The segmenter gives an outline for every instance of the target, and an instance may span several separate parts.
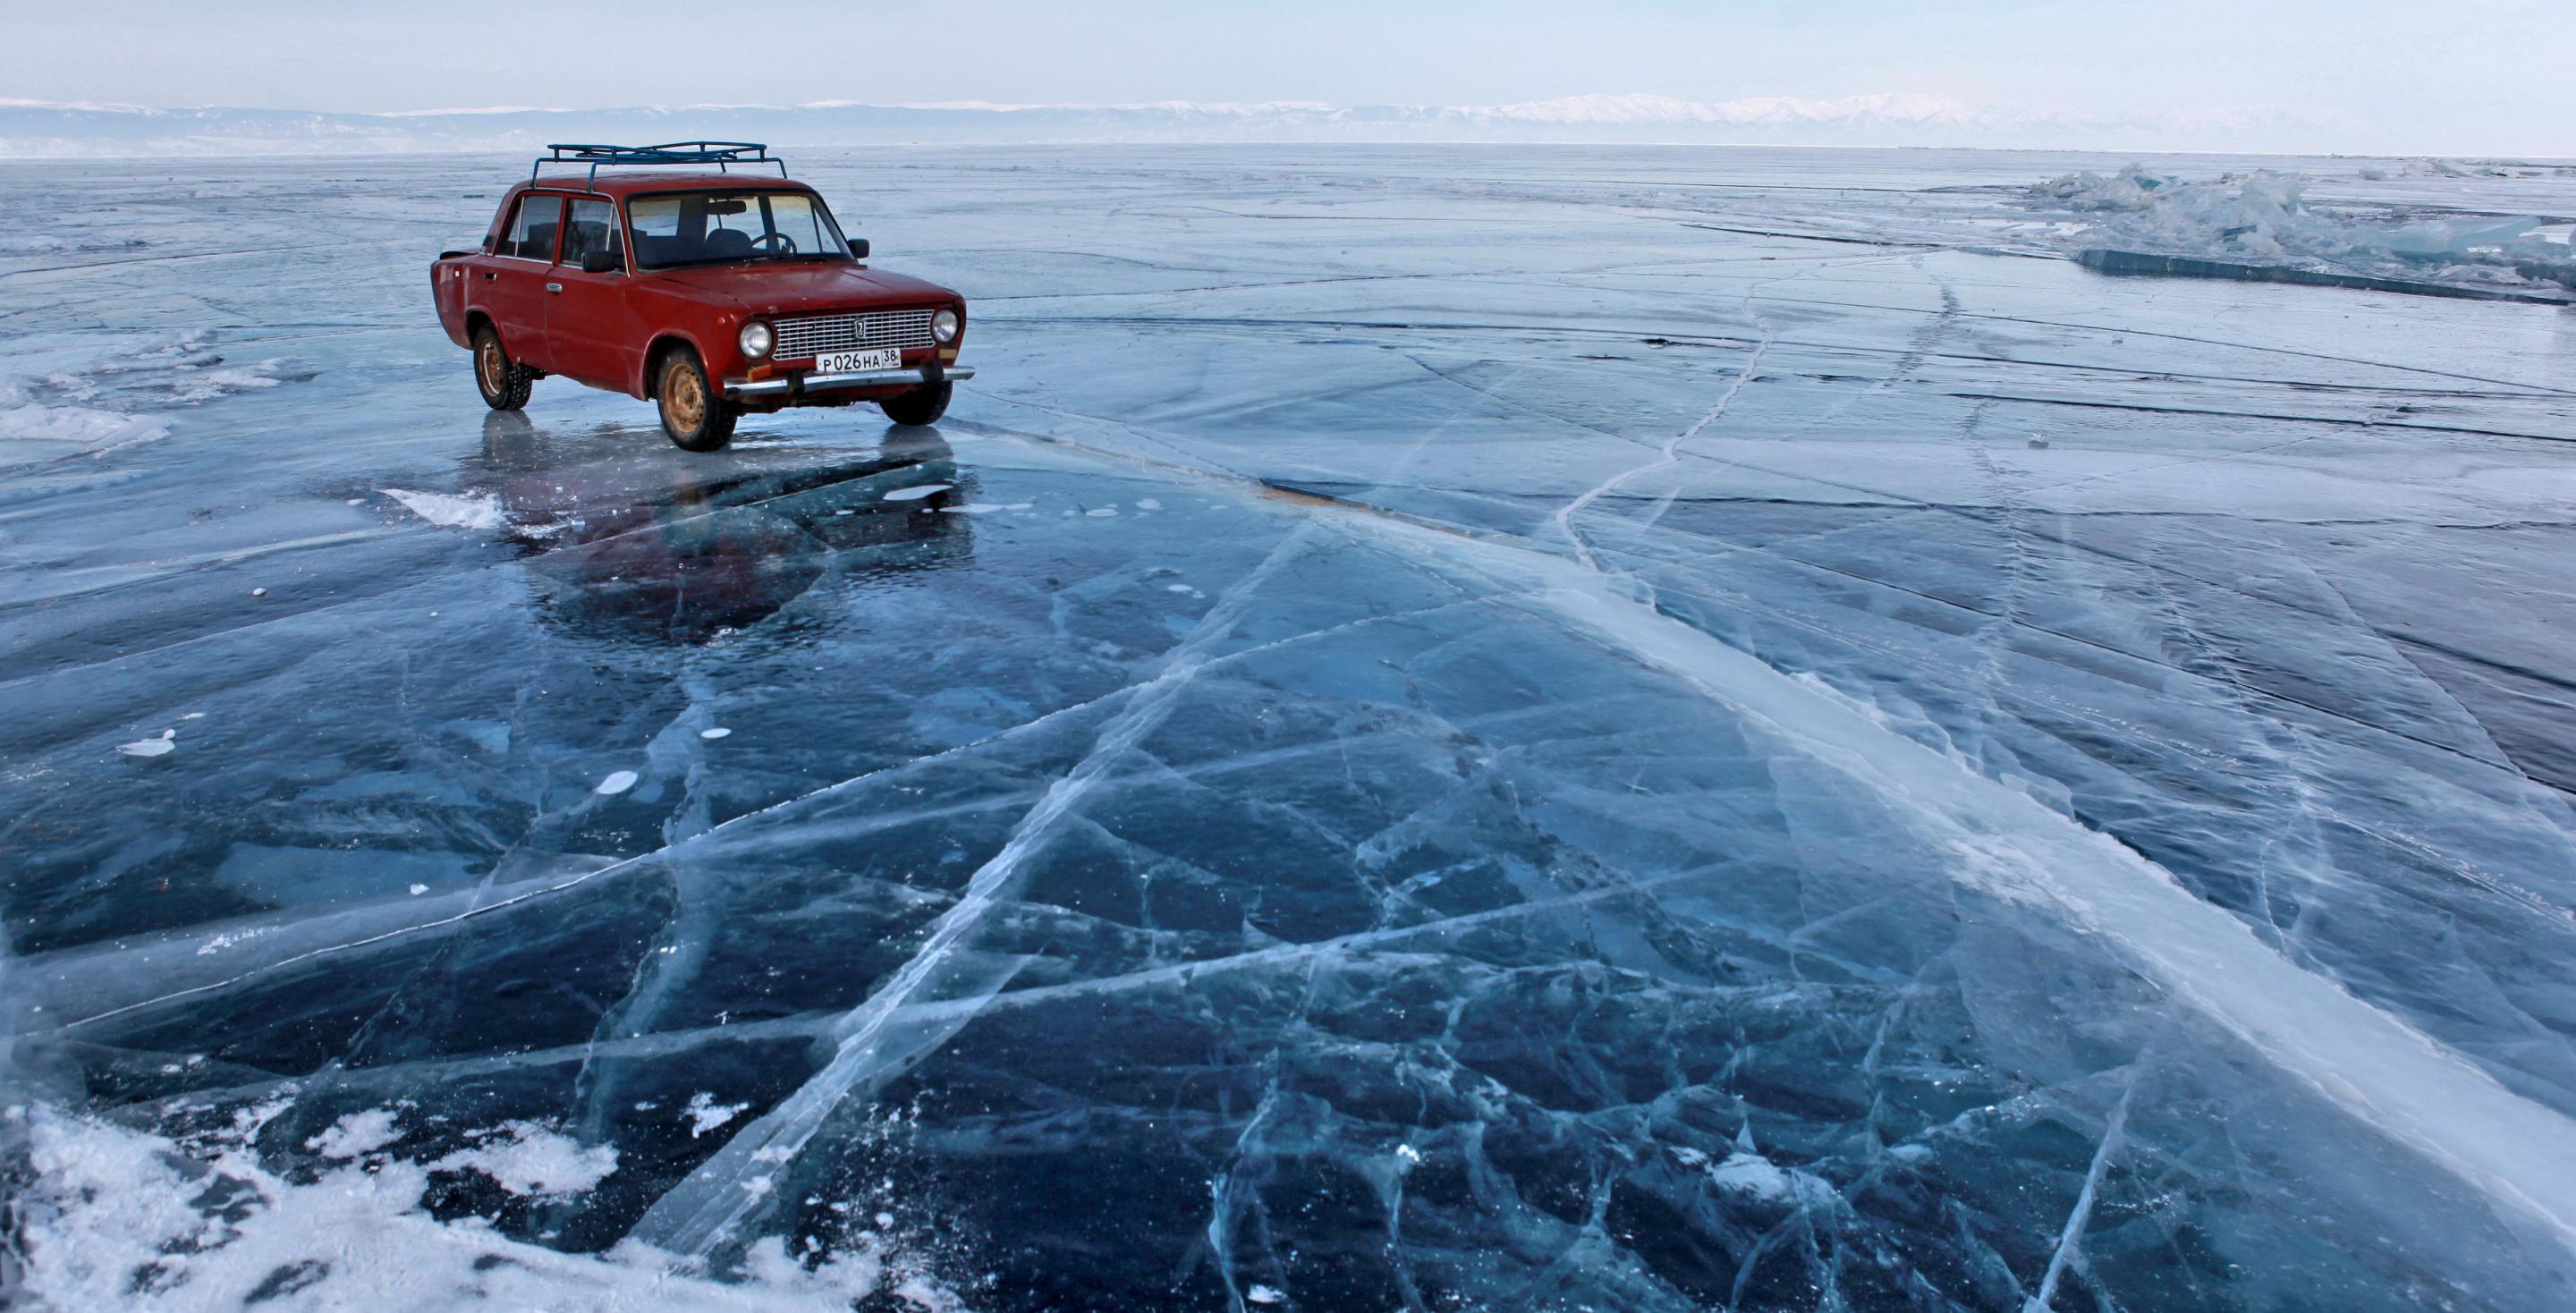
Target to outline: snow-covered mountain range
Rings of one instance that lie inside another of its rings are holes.
[[[1930,95],[1876,94],[1821,100],[1766,96],[1706,103],[1650,94],[1593,95],[1488,106],[1377,105],[1341,106],[1311,102],[1078,104],[813,102],[794,106],[718,105],[582,110],[519,106],[374,113],[348,113],[221,107],[178,109],[0,100],[0,156],[519,151],[553,141],[738,138],[801,146],[925,143],[1456,141],[1758,143],[2267,150],[2312,148],[2327,125],[2311,117],[2264,107],[2179,118],[2122,118],[1966,102]]]

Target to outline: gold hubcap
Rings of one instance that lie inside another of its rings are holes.
[[[695,432],[705,419],[706,399],[703,387],[695,372],[684,364],[675,363],[666,370],[662,397],[665,413],[675,428],[685,432]]]
[[[496,395],[503,391],[505,384],[505,366],[502,353],[496,341],[487,338],[477,352],[477,362],[482,381],[488,391]]]

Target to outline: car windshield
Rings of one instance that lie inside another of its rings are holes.
[[[627,204],[636,266],[647,269],[760,260],[848,260],[848,249],[825,207],[813,196],[798,192],[748,190],[649,194],[632,198]]]

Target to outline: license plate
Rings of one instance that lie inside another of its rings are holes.
[[[815,357],[814,372],[819,373],[846,373],[900,368],[900,351],[896,349],[869,350],[820,353]]]

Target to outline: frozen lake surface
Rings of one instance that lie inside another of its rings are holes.
[[[0,844],[8,1262],[59,1308],[567,1308],[2534,1309],[2576,1306],[2576,313],[2558,306],[2092,273],[2032,184],[2126,161],[2024,153],[1243,147],[798,153],[792,160],[891,267],[965,292],[975,379],[937,430],[891,430],[872,409],[750,418],[728,454],[679,453],[645,404],[549,380],[524,414],[488,414],[428,308],[428,259],[477,237],[520,159],[7,164],[0,176],[45,219],[0,246]],[[2472,174],[2316,159],[2312,195],[2407,214],[2576,214],[2566,170]]]

